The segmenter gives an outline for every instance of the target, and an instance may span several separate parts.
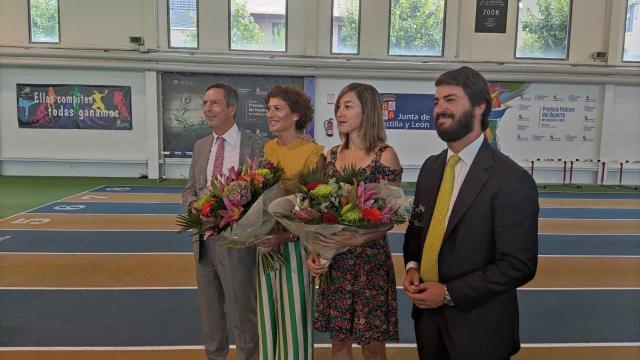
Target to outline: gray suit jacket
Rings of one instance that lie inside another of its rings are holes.
[[[192,162],[191,162],[188,181],[182,193],[182,202],[187,212],[190,204],[204,195],[207,189],[207,175],[206,171],[209,157],[214,138],[212,134],[198,140],[194,143]],[[240,129],[241,134],[240,147],[240,154],[239,163],[241,167],[247,159],[257,159],[262,153],[267,139],[256,134],[245,131]],[[194,246],[195,258],[199,259],[198,246]],[[194,241],[198,241],[198,237],[194,235]]]
[[[520,346],[518,324],[519,320],[516,288],[532,279],[536,271],[537,263],[538,197],[536,185],[529,173],[506,156],[494,149],[484,140],[466,176],[452,209],[440,251],[438,265],[440,281],[446,284],[455,306],[443,306],[444,316],[456,344],[469,358],[480,359],[504,358],[516,352]],[[405,234],[404,253],[405,262],[414,261],[420,263],[425,239],[434,209],[446,162],[447,150],[430,157],[424,162],[417,180],[414,206],[422,205],[427,210],[415,218],[426,226],[416,226],[411,222]],[[413,313],[421,311],[414,306]]]

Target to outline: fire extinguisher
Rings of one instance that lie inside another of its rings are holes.
[[[325,120],[323,124],[324,124],[324,127],[326,136],[331,137],[333,136],[333,118],[328,118],[330,119]]]

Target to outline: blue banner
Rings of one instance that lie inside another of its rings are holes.
[[[16,84],[18,124],[20,128],[77,129],[126,130],[132,130],[131,103],[131,86],[79,85],[37,84]]]
[[[433,108],[434,94],[407,94],[383,93],[381,95],[383,106],[383,116],[385,123],[385,129],[420,130],[435,130],[433,118]]]

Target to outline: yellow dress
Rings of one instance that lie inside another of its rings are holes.
[[[272,162],[280,165],[284,168],[283,182],[287,183],[296,179],[297,175],[302,171],[314,168],[321,157],[323,153],[324,147],[313,142],[298,138],[290,144],[285,146],[278,144],[277,139],[273,139],[265,144],[264,151],[266,158]]]
[[[314,284],[305,265],[306,257],[304,249],[299,240],[285,243],[281,248],[285,263],[279,271],[265,273],[260,263],[258,267],[258,317],[260,344],[259,360],[313,360],[313,310]],[[268,142],[264,149],[265,157],[272,162],[280,165],[284,170],[282,182],[287,183],[294,181],[300,172],[315,167],[323,153],[323,146],[299,138],[287,146],[278,145],[277,138]]]

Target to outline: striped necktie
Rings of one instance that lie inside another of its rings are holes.
[[[460,160],[459,155],[452,155],[449,159],[445,168],[433,214],[423,249],[422,257],[420,267],[420,275],[423,281],[439,281],[438,270],[438,259],[439,253],[443,240],[447,223],[447,216],[453,191],[455,176],[455,167]]]

